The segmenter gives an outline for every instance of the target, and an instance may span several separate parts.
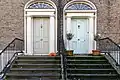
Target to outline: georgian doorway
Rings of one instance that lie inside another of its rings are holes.
[[[25,19],[24,23],[26,24],[24,24],[25,28],[24,26],[25,40],[25,53],[28,55],[47,55],[52,52],[57,52],[57,47],[56,49],[57,43],[57,16],[56,18],[57,14],[56,14],[57,9],[55,4],[50,0],[30,0],[25,6],[24,17],[24,21]]]
[[[96,47],[96,44],[94,40],[94,36],[96,33],[96,10],[97,12],[95,5],[91,2],[87,0],[73,0],[75,1],[71,1],[65,5],[64,10],[63,9],[64,15],[62,16],[64,16],[63,20],[64,24],[64,38],[66,45],[67,50],[71,49],[74,50],[74,54],[80,54],[91,53],[93,49],[97,48]],[[68,41],[66,37],[67,32],[68,33],[72,33],[74,35],[71,41],[70,42],[69,44]]]

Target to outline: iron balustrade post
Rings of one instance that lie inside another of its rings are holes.
[[[67,80],[66,77],[66,56],[64,55],[65,51],[64,52],[65,49],[63,35],[63,9],[62,0],[58,0],[58,20],[59,20],[58,24],[59,30],[59,35],[58,33],[59,37],[59,42],[60,40],[59,45],[59,50],[61,51],[59,51],[61,55],[61,60],[62,66],[61,64],[62,70],[62,80]]]
[[[63,53],[65,53],[65,49],[64,42],[62,39],[61,42],[63,46],[61,53],[60,51],[61,61],[61,65],[62,73],[61,71],[62,76],[62,80],[67,80],[67,77],[66,72],[67,74],[66,65],[66,55]]]
[[[66,56],[64,55],[65,51],[64,41],[63,36],[63,7],[62,0],[57,0],[58,2],[57,11],[58,9],[57,13],[58,11],[57,15],[58,21],[58,25],[57,23],[58,27],[57,26],[58,34],[58,46],[57,47],[59,55],[60,53],[61,59],[61,65],[62,73],[61,71],[62,76],[62,80],[67,80],[66,73]]]

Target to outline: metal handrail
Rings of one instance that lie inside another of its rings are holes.
[[[100,39],[98,39],[96,41],[98,46],[97,49],[99,49],[102,53],[106,53],[107,55],[111,57],[118,67],[120,64],[120,46],[111,39],[108,37]]]
[[[17,38],[16,38],[8,44],[1,52],[0,55],[12,44],[17,40],[22,41],[23,43],[24,40]],[[22,51],[22,50],[21,49],[21,51]]]
[[[99,41],[104,40],[108,39],[110,41],[116,46],[120,49],[120,46],[111,39],[108,37],[104,38],[98,40],[101,40]]]
[[[1,61],[0,66],[4,68],[1,68],[0,77],[0,79],[3,79],[6,73],[9,69],[12,63],[20,52],[20,55],[22,53],[23,55],[24,45],[24,40],[16,38],[8,44],[2,51],[0,54],[0,57]]]

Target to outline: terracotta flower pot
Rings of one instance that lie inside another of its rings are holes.
[[[73,50],[67,50],[66,52],[67,56],[73,56]]]
[[[92,55],[100,55],[100,50],[92,50]]]
[[[56,56],[56,53],[55,52],[51,52],[50,54],[49,52],[49,56]]]

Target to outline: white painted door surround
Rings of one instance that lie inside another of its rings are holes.
[[[56,49],[57,43],[57,19],[56,15],[57,17],[57,12],[56,12],[57,10],[56,5],[50,0],[31,0],[25,5],[24,12],[24,26],[25,42],[25,54],[28,55],[47,55],[52,52],[57,52],[57,47]],[[45,28],[41,28],[41,23],[44,27]],[[46,39],[45,37],[46,35]],[[40,51],[39,49],[40,47]]]
[[[63,14],[64,18],[63,16],[64,21],[63,19],[64,24],[63,22],[64,26],[64,31],[63,31],[66,48],[68,49],[68,45],[69,46],[67,42],[66,35],[68,33],[74,32],[73,31],[75,28],[73,26],[75,21],[73,19],[77,18],[80,19],[87,19],[87,21],[86,25],[88,25],[86,29],[87,34],[88,35],[84,36],[84,38],[88,36],[88,38],[84,39],[89,41],[85,43],[88,43],[87,47],[88,46],[88,48],[86,50],[86,52],[84,48],[80,50],[76,49],[75,50],[74,54],[75,53],[91,53],[93,49],[96,49],[96,42],[94,40],[94,36],[96,33],[96,26],[97,12],[96,8],[94,4],[88,0],[74,0],[72,1],[71,1],[65,5],[63,12],[64,12]],[[83,34],[83,31],[74,31],[77,32],[72,35],[79,33],[79,35],[78,37],[82,36],[80,34]],[[75,48],[80,48],[80,46],[79,46]],[[79,43],[76,45],[73,46],[77,46]],[[73,40],[75,39],[73,36]],[[71,43],[72,45],[75,43]]]

